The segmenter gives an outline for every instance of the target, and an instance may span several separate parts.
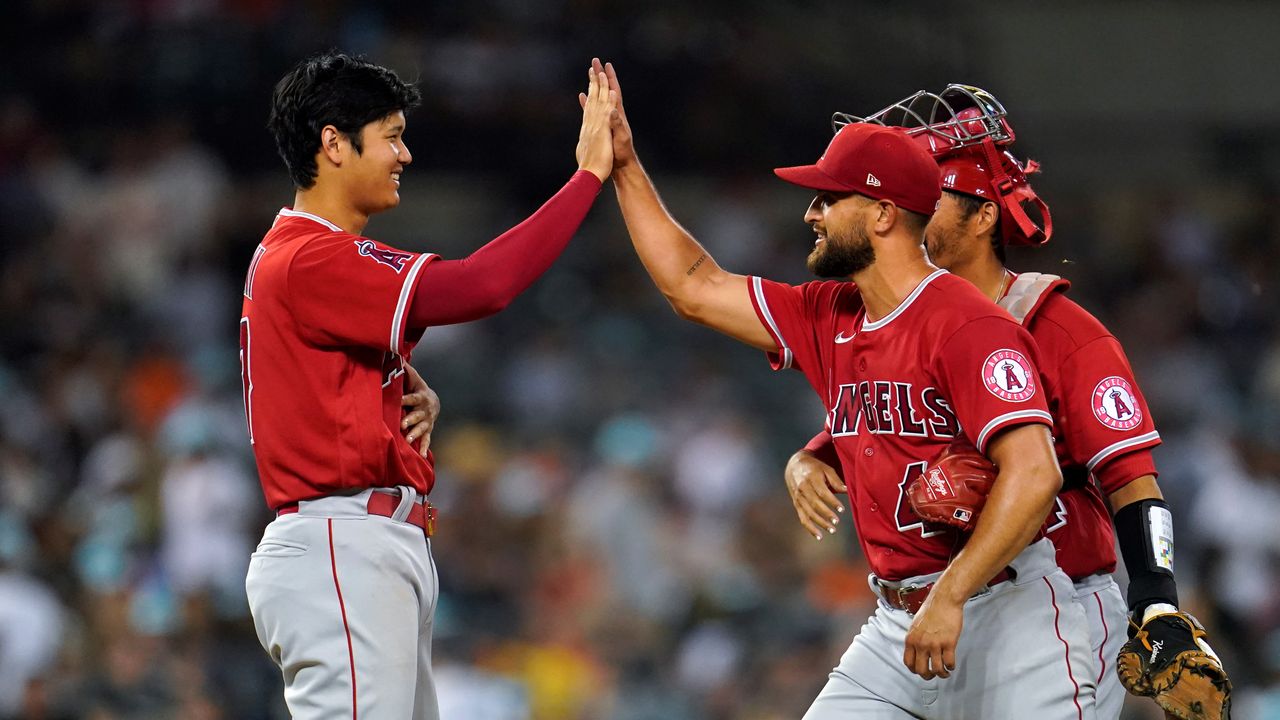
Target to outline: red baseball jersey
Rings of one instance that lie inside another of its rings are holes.
[[[828,410],[827,422],[846,480],[859,540],[873,573],[891,581],[942,571],[964,539],[952,530],[927,526],[912,512],[905,494],[906,483],[961,432],[980,450],[1000,431],[1025,423],[1052,424],[1036,363],[1036,349],[1028,333],[968,282],[941,270],[929,275],[891,314],[870,323],[855,284],[828,281],[792,286],[751,277],[750,287],[754,307],[780,349],[769,357],[775,369],[791,367],[801,370]]]
[[[1067,483],[1044,528],[1058,549],[1058,565],[1074,580],[1116,569],[1114,526],[1105,497],[1140,476],[1157,473],[1149,450],[1161,442],[1151,416],[1120,343],[1096,318],[1064,295],[1070,283],[1053,275],[1026,273],[1016,276],[1000,304],[1028,329],[1036,343],[1056,432],[1056,452]]]
[[[437,256],[401,251],[350,233],[317,216],[283,208],[253,256],[244,286],[240,341],[244,402],[249,434],[267,504],[273,509],[302,500],[360,488],[409,485],[425,495],[435,481],[432,458],[424,459],[399,431],[405,387],[404,365],[421,334],[407,331],[406,317],[421,269]]]

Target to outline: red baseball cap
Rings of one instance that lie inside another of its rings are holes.
[[[941,176],[939,167],[929,152],[908,136],[904,128],[865,123],[851,123],[840,129],[816,164],[775,169],[775,174],[785,181],[810,189],[834,192],[852,192],[876,199],[888,200],[905,209],[928,216],[933,214],[941,195]]]

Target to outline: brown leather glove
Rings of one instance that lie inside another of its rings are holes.
[[[1155,615],[1147,619],[1123,647],[1117,659],[1117,672],[1123,686],[1134,695],[1152,697],[1166,713],[1166,717],[1182,720],[1221,720],[1229,718],[1231,684],[1219,659],[1207,643],[1205,631],[1198,621],[1188,613],[1180,611]]]

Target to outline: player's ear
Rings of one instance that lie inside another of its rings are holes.
[[[326,157],[334,166],[341,166],[345,150],[345,139],[342,133],[333,125],[325,125],[321,131],[321,140],[320,153]]]
[[[877,234],[882,234],[887,233],[898,222],[903,219],[902,212],[896,205],[889,201],[881,200],[877,202],[877,214],[875,221],[874,229]]]
[[[984,235],[993,231],[999,220],[1000,213],[999,208],[995,202],[984,202],[981,206],[978,213],[979,225],[979,234]]]

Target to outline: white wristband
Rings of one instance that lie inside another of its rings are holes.
[[[1143,615],[1142,622],[1144,625],[1151,619],[1156,616],[1166,614],[1174,614],[1178,612],[1178,608],[1168,603],[1154,603],[1145,608]]]

